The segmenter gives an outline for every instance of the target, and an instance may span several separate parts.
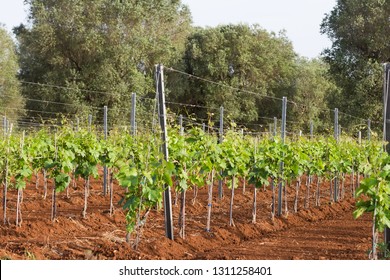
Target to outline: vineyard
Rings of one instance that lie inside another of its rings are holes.
[[[161,216],[164,209],[164,194],[168,190],[173,197],[175,230],[179,235],[180,242],[190,242],[194,235],[201,234],[229,240],[234,243],[237,236],[229,235],[227,229],[246,229],[245,239],[254,237],[260,228],[266,233],[265,224],[282,229],[287,225],[299,223],[299,219],[309,221],[325,219],[329,213],[322,213],[323,209],[354,209],[354,197],[362,195],[354,212],[356,217],[368,212],[373,212],[375,230],[383,231],[384,226],[389,224],[389,188],[387,184],[390,172],[388,155],[383,152],[382,142],[364,141],[360,143],[350,138],[335,139],[322,137],[289,139],[284,140],[269,134],[260,136],[246,135],[232,128],[224,133],[223,142],[217,135],[196,127],[184,129],[177,126],[168,126],[168,162],[161,151],[162,142],[159,131],[134,135],[128,132],[111,130],[108,137],[97,131],[64,125],[55,129],[44,129],[14,134],[10,128],[1,140],[0,167],[3,185],[3,218],[2,235],[7,239],[14,235],[23,237],[23,228],[27,227],[39,232],[40,227],[54,227],[62,232],[76,224],[85,229],[91,240],[78,239],[80,243],[107,238],[113,244],[128,244],[116,250],[122,250],[122,258],[143,257],[135,253],[148,243],[147,232],[153,231],[163,237],[164,222]],[[97,248],[73,255],[62,254],[54,255],[50,254],[39,256],[43,258],[85,258],[96,255]],[[110,220],[114,222],[104,238],[89,230],[103,227]],[[16,247],[15,252],[19,257],[28,258],[28,247]],[[49,246],[49,242],[41,231],[41,246]],[[13,247],[14,240],[2,249],[2,254],[8,253],[6,247]],[[108,186],[102,188],[103,173]],[[116,254],[105,252],[109,259]],[[72,236],[71,230],[65,235]],[[77,242],[71,246],[81,246]],[[179,256],[186,259],[192,256]],[[159,251],[158,245],[153,250]]]
[[[0,259],[110,260],[179,259],[191,260],[244,259],[320,259],[390,259],[390,44],[390,0],[355,0],[321,1],[321,6],[302,2],[250,1],[246,3],[202,3],[190,0],[160,1],[116,0],[28,1],[14,0],[2,5],[3,21],[16,20],[9,10],[13,6],[26,17],[12,23],[0,22],[0,187],[1,191],[0,224]],[[311,35],[314,30],[330,41],[309,55],[303,53],[324,41]],[[211,15],[211,25],[198,22],[191,9],[198,6],[202,18]]]

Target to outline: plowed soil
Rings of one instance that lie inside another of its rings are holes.
[[[136,251],[131,244],[126,242],[126,228],[125,213],[117,204],[124,192],[118,185],[114,186],[116,208],[112,216],[109,212],[109,196],[102,195],[102,182],[92,180],[86,219],[82,217],[84,198],[83,181],[77,182],[77,186],[70,188],[68,197],[63,193],[58,194],[57,201],[58,214],[55,220],[51,222],[51,193],[44,199],[41,183],[36,190],[34,178],[23,193],[22,212],[23,221],[20,227],[15,225],[16,207],[16,190],[8,190],[7,225],[0,225],[0,259],[187,259],[280,259],[284,260],[299,259],[368,259],[371,239],[371,218],[367,215],[355,220],[352,215],[355,202],[352,198],[351,184],[345,183],[345,198],[337,203],[330,202],[329,185],[323,185],[321,191],[321,206],[314,206],[314,189],[310,191],[309,207],[304,207],[305,187],[301,186],[300,196],[297,213],[293,209],[293,201],[295,190],[288,191],[288,212],[283,211],[282,216],[271,219],[271,192],[269,188],[257,190],[257,219],[255,225],[252,221],[253,187],[247,185],[245,193],[241,185],[235,190],[233,218],[235,226],[229,226],[230,189],[224,188],[224,199],[218,200],[215,187],[211,221],[211,232],[205,231],[207,214],[207,187],[200,189],[195,199],[192,191],[187,191],[186,220],[186,232],[185,239],[178,237],[178,222],[179,204],[173,206],[174,229],[174,241],[165,238],[164,217],[163,209],[151,211],[142,232],[141,241]],[[171,196],[174,204],[176,196],[174,192]],[[0,217],[4,216],[1,208]]]

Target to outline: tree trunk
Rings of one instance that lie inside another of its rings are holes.
[[[257,208],[257,190],[256,186],[254,186],[253,195],[253,202],[252,219],[252,223],[255,224],[256,224],[256,220]]]
[[[56,186],[54,181],[53,185],[52,194],[52,208],[51,219],[53,222],[56,216]]]
[[[232,179],[232,188],[231,192],[230,209],[230,214],[229,225],[232,226],[236,226],[234,225],[233,216],[233,210],[234,196],[235,180],[235,176],[233,176]]]
[[[310,175],[308,175],[306,183],[307,191],[306,189],[305,204],[305,209],[308,209],[310,206],[310,189],[312,181],[312,176]]]
[[[88,177],[86,182],[87,186],[87,195],[89,198],[90,194],[90,177]],[[107,174],[109,174],[109,169],[108,172]],[[109,178],[108,179],[109,181]]]
[[[333,179],[331,179],[330,182],[330,201],[332,204],[333,200]]]
[[[275,189],[275,185],[274,178],[271,178],[271,184],[272,194],[271,211],[271,219],[274,220],[275,214],[275,194],[276,196]]]
[[[138,211],[137,218],[137,224],[135,230],[135,240],[133,246],[132,246],[134,250],[137,250],[140,242],[141,241],[142,233],[143,228],[146,223],[147,218],[150,212],[150,208],[146,210],[145,214],[141,217],[141,213],[139,212]],[[130,240],[130,233],[127,233],[126,238],[126,240],[129,244]]]
[[[75,170],[73,170],[72,173],[72,188],[75,189],[77,188],[76,178],[75,174]]]
[[[296,183],[296,190],[295,194],[294,207],[294,212],[297,213],[298,207],[299,193],[301,182],[301,177],[299,177]]]
[[[109,184],[110,186],[110,208],[109,213],[110,211],[110,216],[112,216],[113,212],[113,172],[110,172]]]
[[[342,180],[341,185],[340,196],[340,200],[343,200],[345,196],[345,173],[342,173]]]
[[[196,200],[198,192],[198,188],[196,187],[194,187],[194,191],[193,192],[194,196],[192,200],[192,205],[195,205]]]
[[[85,184],[84,199],[84,204],[83,213],[82,211],[83,218],[86,218],[87,206],[87,200],[89,193],[89,176],[86,180],[85,178],[85,182],[84,186]]]
[[[182,190],[180,197],[180,206],[179,225],[179,234],[182,239],[185,239],[185,222],[186,218],[185,214],[186,202],[186,190]]]
[[[186,190],[184,189],[182,189],[180,195],[180,202],[179,221],[179,236],[183,239],[185,239],[185,231],[186,209]],[[186,173],[186,165],[184,165],[184,170]]]
[[[69,185],[71,184],[68,184],[66,188],[66,198],[70,199],[68,198],[70,198],[69,191]]]
[[[320,206],[320,178],[321,177],[317,176],[317,181],[316,190],[317,188],[316,195],[316,206]]]
[[[377,248],[377,242],[378,234],[376,228],[376,217],[377,213],[376,211],[377,201],[375,198],[374,203],[374,210],[372,220],[372,254],[371,258],[374,260],[377,260],[378,256],[376,246]],[[375,188],[375,193],[378,193],[378,187]]]
[[[46,169],[43,169],[43,173],[44,185],[44,199],[46,199],[47,195],[47,173]]]
[[[17,193],[17,197],[16,212],[16,220],[15,224],[20,227],[22,222],[21,207],[22,193],[22,189],[18,189]]]
[[[213,184],[214,178],[214,170],[212,170],[211,173],[211,178],[208,190],[208,201],[207,210],[208,208],[207,214],[207,218],[206,231],[209,232],[210,232],[211,219],[212,203]]]
[[[7,223],[7,214],[6,216],[7,210],[7,193],[8,183],[7,176],[4,180],[3,185],[3,221],[5,226]],[[6,174],[8,168],[6,166]]]
[[[34,173],[36,179],[35,183],[35,187],[38,191],[39,185],[39,175],[37,171]]]
[[[176,206],[177,206],[178,202],[178,198],[179,194],[178,191],[175,191],[175,197],[173,205]]]
[[[357,172],[357,176],[356,177],[357,181],[356,184],[356,188],[353,189],[353,193],[352,195],[354,199],[355,197],[356,189],[360,187],[360,174],[361,173]]]
[[[4,225],[8,224],[7,223],[7,218],[6,214],[7,206],[7,198],[8,180],[8,158],[7,156],[5,163],[5,176],[4,181],[3,198],[3,213]]]
[[[283,189],[284,193],[285,209],[285,216],[288,216],[288,203],[287,190],[287,186],[290,186],[288,185],[287,185],[287,181],[286,179],[284,186],[284,191]]]

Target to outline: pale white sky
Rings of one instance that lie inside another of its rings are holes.
[[[27,10],[24,5],[22,0],[0,0],[0,23],[4,24],[11,33],[12,27],[19,25],[21,23],[26,21],[27,14]]]
[[[281,30],[286,30],[287,36],[293,43],[295,51],[299,54],[311,58],[317,57],[325,47],[329,47],[331,43],[326,36],[319,33],[320,25],[326,13],[329,13],[336,4],[336,0],[182,0],[183,3],[187,4],[190,8],[195,25],[204,27],[207,26],[216,26],[219,24],[238,23],[257,24],[269,31],[279,32]],[[26,21],[26,8],[23,4],[23,0],[0,0],[0,22],[6,25],[7,29],[11,31],[12,27]]]
[[[277,33],[281,30],[286,30],[287,36],[293,43],[295,51],[300,55],[312,58],[318,56],[325,47],[330,47],[331,43],[327,36],[320,34],[320,25],[326,13],[330,12],[336,4],[337,0],[182,0],[183,3],[187,4],[190,8],[195,26],[215,26],[219,24],[237,23],[258,24],[263,28],[269,31],[273,31]]]

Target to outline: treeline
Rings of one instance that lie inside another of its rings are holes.
[[[340,123],[345,130],[352,133],[365,128],[365,119],[371,119],[374,127],[376,123],[379,132],[382,115],[382,106],[383,62],[390,60],[390,26],[388,21],[390,14],[390,0],[339,0],[334,8],[323,20],[321,31],[333,40],[332,48],[325,50],[321,58],[308,60],[296,54],[290,41],[283,32],[277,34],[268,32],[257,25],[250,26],[243,24],[201,28],[193,26],[190,9],[179,0],[160,1],[116,0],[28,0],[29,18],[28,24],[15,27],[16,46],[12,45],[11,36],[1,29],[0,69],[1,113],[12,118],[49,117],[42,112],[56,112],[70,116],[91,114],[96,118],[103,113],[97,109],[108,105],[112,124],[119,124],[128,119],[128,114],[123,111],[130,107],[132,91],[144,101],[155,96],[154,65],[160,63],[166,66],[166,93],[170,112],[181,114],[212,123],[218,121],[218,107],[224,106],[227,120],[236,122],[257,130],[266,130],[273,117],[281,118],[281,97],[288,96],[288,117],[290,130],[301,130],[308,131],[309,121],[313,121],[317,132],[329,131],[332,126],[333,110],[336,106],[345,115],[340,115]],[[150,102],[141,102],[136,114],[146,117],[154,104]],[[196,106],[187,106],[178,104],[192,104]]]

